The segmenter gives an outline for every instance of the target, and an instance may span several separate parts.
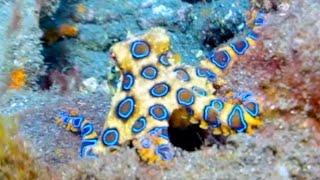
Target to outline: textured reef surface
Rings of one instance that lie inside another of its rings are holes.
[[[4,148],[0,149],[0,179],[107,179],[209,179],[320,179],[320,122],[319,118],[320,98],[320,71],[319,36],[320,22],[317,18],[320,4],[310,0],[282,1],[230,0],[131,0],[90,1],[80,0],[65,1],[55,0],[30,0],[18,1],[0,0],[0,143]]]

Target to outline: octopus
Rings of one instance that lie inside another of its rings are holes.
[[[244,133],[253,134],[254,129],[262,125],[259,104],[252,94],[244,92],[238,93],[231,97],[217,97],[216,92],[216,87],[222,86],[226,83],[222,78],[235,61],[247,53],[250,48],[255,46],[259,37],[258,29],[264,24],[264,13],[259,11],[253,11],[253,19],[247,23],[251,30],[243,33],[243,35],[228,42],[215,49],[207,55],[206,59],[200,61],[197,67],[180,63],[170,49],[170,38],[166,30],[162,28],[153,28],[146,33],[115,44],[111,48],[111,54],[121,72],[120,83],[112,99],[111,108],[107,117],[101,134],[98,136],[92,123],[83,116],[76,112],[60,112],[56,120],[68,130],[79,133],[82,140],[80,151],[80,157],[96,157],[118,149],[121,146],[132,143],[141,159],[148,163],[165,163],[175,158],[175,149],[170,140],[168,130],[169,126],[184,128],[190,125],[197,125],[202,129],[214,135],[228,136],[235,133]]]

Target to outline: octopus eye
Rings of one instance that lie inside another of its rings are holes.
[[[116,108],[116,113],[118,117],[124,120],[128,120],[131,116],[133,113],[135,109],[135,102],[133,98],[134,97],[127,97],[125,98],[119,102]]]
[[[102,141],[105,146],[114,146],[118,144],[119,140],[119,133],[117,129],[115,128],[109,128],[105,130],[102,135]]]
[[[209,60],[219,68],[223,70],[227,67],[231,60],[231,58],[229,54],[226,50],[222,50],[220,51],[216,51],[209,54]]]
[[[244,118],[244,114],[243,111],[239,105],[235,105],[232,110],[228,116],[227,120],[228,124],[231,128],[236,130],[238,132],[245,132],[247,128],[247,123]]]
[[[192,92],[187,89],[183,88],[180,88],[177,92],[176,96],[177,98],[177,102],[181,105],[185,106],[189,106],[193,104],[195,100],[195,97]]]
[[[236,53],[236,54],[240,55],[244,55],[246,51],[249,47],[249,42],[248,44],[247,40],[243,39],[244,40],[240,40],[230,44],[230,46]]]
[[[146,57],[149,56],[151,50],[150,46],[146,41],[142,40],[135,40],[137,41],[133,41],[131,45],[130,51],[132,55],[133,58],[136,59],[141,59]]]

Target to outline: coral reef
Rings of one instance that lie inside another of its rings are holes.
[[[2,24],[0,28],[0,41],[1,45],[0,56],[0,70],[3,75],[9,78],[10,74],[13,69],[24,69],[27,76],[26,85],[29,87],[36,87],[36,82],[39,76],[43,71],[43,58],[40,52],[42,48],[40,38],[42,34],[38,24],[40,7],[38,5],[36,1],[32,0],[26,1],[6,1],[0,2],[0,12],[1,10],[0,20]]]

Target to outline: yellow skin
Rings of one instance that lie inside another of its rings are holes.
[[[98,154],[105,153],[109,150],[132,141],[142,160],[148,163],[161,163],[170,160],[174,157],[174,151],[168,137],[167,129],[170,121],[173,126],[184,128],[191,124],[198,124],[200,128],[208,130],[214,135],[228,136],[233,133],[241,132],[252,134],[254,127],[262,126],[262,122],[259,118],[259,105],[248,93],[239,94],[237,98],[220,98],[214,95],[216,91],[214,87],[224,85],[223,77],[226,72],[239,57],[247,52],[249,48],[256,45],[257,34],[246,34],[242,39],[233,41],[218,48],[206,59],[201,61],[198,67],[189,66],[179,63],[180,56],[170,53],[170,39],[166,31],[161,28],[154,28],[144,34],[116,44],[111,48],[112,55],[121,73],[121,88],[117,89],[113,97],[110,110],[98,142],[92,147],[94,152]],[[255,12],[252,31],[262,25],[263,15]],[[166,82],[167,92],[163,86],[158,86],[156,93],[152,92],[153,86]],[[70,126],[66,125],[69,130],[74,131],[72,122]],[[156,69],[157,73],[145,67],[151,67]],[[199,69],[206,70],[199,74]],[[196,91],[195,87],[203,92]],[[166,61],[161,61],[161,56]],[[158,131],[153,130],[160,127]],[[92,140],[88,138],[84,140]],[[218,62],[218,65],[213,62]]]

